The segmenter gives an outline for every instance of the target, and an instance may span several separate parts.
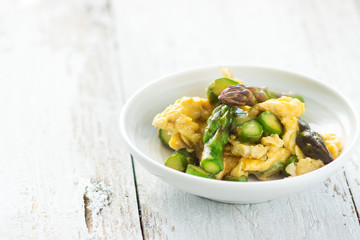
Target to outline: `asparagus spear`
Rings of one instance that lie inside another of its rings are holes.
[[[306,131],[298,132],[296,138],[296,143],[299,147],[305,156],[315,159],[319,159],[321,160],[326,164],[330,163],[333,159],[328,149],[327,148],[323,139],[319,134],[310,130],[304,130]]]
[[[299,131],[300,132],[307,130],[311,130],[311,129],[308,123],[300,119],[298,119],[298,123]]]
[[[204,143],[204,149],[202,155],[200,164],[203,169],[207,172],[211,174],[216,174],[223,170],[223,164],[222,157],[224,145],[228,142],[229,136],[229,128],[232,123],[235,109],[226,105],[219,105],[213,112],[207,122],[207,127],[205,128],[203,141]]]
[[[220,102],[231,106],[242,106],[247,105],[252,106],[259,102],[263,102],[269,99],[268,95],[267,91],[268,92],[267,88],[253,87],[247,87],[243,84],[238,84],[236,85],[230,86],[223,91],[218,98]]]
[[[305,156],[315,159],[319,159],[321,160],[326,164],[330,163],[333,159],[328,149],[327,148],[323,139],[319,134],[311,130],[310,126],[304,121],[302,120],[298,120],[298,124],[299,130],[296,137],[296,143],[299,147]]]
[[[208,118],[206,127],[204,133],[203,142],[206,143],[215,133],[218,129],[220,125],[220,121],[217,120],[220,118],[221,118],[221,112],[223,105],[220,105],[214,109],[210,117]]]
[[[240,108],[235,108],[234,118],[232,126],[232,130],[234,130],[242,124],[242,123],[251,119],[248,114],[248,113],[243,110]]]
[[[302,103],[305,100],[298,94],[292,92],[286,93],[278,93],[270,91],[265,87],[248,87],[243,84],[238,84],[234,85],[228,87],[222,91],[218,98],[220,102],[226,104],[230,106],[242,106],[247,105],[252,106],[258,103],[264,102],[269,99],[278,98],[283,97],[281,96],[286,96],[294,98],[298,98]]]

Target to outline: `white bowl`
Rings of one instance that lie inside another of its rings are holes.
[[[216,66],[189,70],[169,75],[152,82],[135,93],[126,103],[121,113],[120,120],[120,127],[122,134],[128,145],[130,151],[138,162],[147,170],[169,184],[190,193],[217,201],[231,203],[251,203],[262,202],[292,193],[301,191],[325,180],[339,170],[350,157],[351,153],[354,149],[359,135],[359,127],[357,114],[348,100],[334,89],[320,82],[305,76],[285,71],[261,67],[241,66],[235,65],[230,67],[235,77],[242,79],[249,86],[265,86],[274,91],[285,92],[292,90],[302,95],[306,102],[306,112],[302,118],[308,122],[313,123],[312,127],[321,132],[335,132],[341,136],[343,144],[343,150],[338,158],[329,164],[315,171],[299,176],[277,180],[265,181],[234,182],[213,180],[189,175],[164,166],[164,161],[172,152],[161,144],[157,136],[157,131],[152,125],[152,120],[156,114],[163,111],[167,105],[173,104],[175,100],[183,96],[196,96],[205,97],[205,90],[210,82],[215,79],[221,77],[220,68]]]

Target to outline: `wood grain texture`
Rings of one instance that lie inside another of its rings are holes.
[[[356,68],[360,55],[346,55],[341,49],[346,48],[345,42],[355,47],[358,37],[356,32],[358,15],[354,7],[354,2],[349,1],[343,4],[337,1],[184,1],[173,3],[159,0],[153,1],[115,2],[118,38],[120,43],[122,74],[126,80],[126,97],[145,83],[170,72],[200,65],[213,64],[240,63],[273,66],[301,72],[331,83],[348,94],[355,93],[355,88],[350,92],[343,86],[354,86],[356,80],[342,79],[342,73],[350,70],[341,63],[343,56],[357,61],[351,63],[354,78],[358,76]],[[317,187],[301,193],[261,204],[239,205],[230,205],[213,202],[173,189],[143,170],[141,166],[136,165],[136,175],[138,183],[138,191],[141,207],[145,239],[183,239],[187,238],[202,239],[230,238],[239,239],[280,239],[357,239],[360,234],[359,223],[354,203],[358,190],[353,187],[355,173],[347,172],[351,190],[342,171]],[[354,53],[349,46],[348,54]]]
[[[142,239],[141,235],[131,163],[128,153],[124,149],[117,126],[117,120],[122,104],[122,89],[119,79],[113,39],[112,17],[106,1],[1,1],[0,42],[0,90],[2,114],[0,128],[1,135],[0,186],[1,191],[0,206],[0,228],[1,238],[9,239]],[[83,193],[91,178],[105,181],[114,190],[114,197],[111,205],[93,216],[91,225],[88,230],[85,222]]]

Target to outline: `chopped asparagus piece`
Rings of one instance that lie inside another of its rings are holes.
[[[250,121],[243,122],[237,129],[237,131],[239,138],[240,141],[246,143],[254,143],[258,142],[261,138],[263,133],[263,129],[260,123],[259,123],[255,120],[248,120]]]
[[[159,129],[158,132],[158,136],[161,141],[165,146],[169,147],[169,142],[172,136],[172,135],[167,132],[167,131],[163,129]]]
[[[184,172],[188,164],[193,163],[191,164],[195,164],[196,162],[195,158],[192,153],[190,153],[185,149],[181,149],[177,151],[176,151],[170,156],[169,156],[165,162],[165,164],[166,166],[182,172]]]
[[[190,164],[189,164],[186,169],[186,173],[189,174],[201,177],[207,178],[216,179],[216,177],[211,175],[203,170],[203,169],[197,166]]]
[[[258,116],[256,120],[262,125],[265,137],[266,136],[268,136],[272,134],[276,134],[281,135],[283,132],[283,127],[278,118],[272,113],[268,111],[265,111]]]
[[[254,176],[255,174],[257,178],[261,180],[269,180],[271,177],[276,175],[284,169],[284,163],[282,161],[278,161],[271,165],[267,170],[260,172],[254,172]]]
[[[187,162],[185,158],[181,154],[177,153],[168,157],[165,163],[165,167],[166,166],[179,171],[184,172],[187,166]]]
[[[284,165],[284,169],[282,171],[282,175],[286,177],[290,176],[291,175],[287,172],[286,171],[286,167],[289,165],[298,161],[297,157],[294,155],[290,157],[289,157],[285,163]]]
[[[246,182],[248,181],[248,177],[246,176],[237,177],[229,175],[228,175],[224,177],[223,180],[230,181],[235,181]]]
[[[210,83],[209,87],[207,89],[207,97],[209,100],[211,104],[215,104],[219,103],[218,97],[221,93],[223,90],[232,85],[238,84],[238,82],[237,81],[226,78],[219,78],[221,79],[217,79]]]

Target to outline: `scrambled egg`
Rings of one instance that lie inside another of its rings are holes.
[[[331,133],[326,133],[328,134],[322,134],[321,136],[323,137],[325,144],[329,151],[333,159],[337,158],[339,155],[342,149],[341,141],[339,137],[335,134]]]
[[[285,169],[285,170],[289,175],[293,177],[294,176],[296,176],[296,167],[295,163],[292,163],[288,165]]]
[[[324,164],[321,160],[316,160],[308,157],[299,160],[296,165],[296,175],[301,175],[315,170],[325,165]]]
[[[189,147],[197,149],[201,149],[203,132],[206,125],[206,121],[210,116],[213,110],[213,107],[207,99],[196,97],[183,97],[174,103],[174,104],[167,107],[163,112],[156,115],[153,121],[154,126],[168,131],[172,136],[169,143],[170,147],[176,150]]]
[[[272,135],[267,137],[262,137],[261,144],[253,145],[249,145],[243,144],[237,141],[231,141],[233,148],[231,152],[236,156],[240,156],[241,157],[237,166],[231,171],[231,175],[239,177],[245,173],[247,177],[248,173],[261,172],[266,170],[273,164],[279,161],[284,163],[291,155],[290,151],[284,147],[284,141],[276,134]]]
[[[284,96],[278,99],[271,99],[264,102],[258,104],[254,107],[259,109],[263,111],[270,111],[279,118],[284,127],[284,133],[282,137],[284,144],[285,148],[287,148],[291,153],[295,155],[300,159],[304,157],[301,151],[297,145],[295,141],[298,129],[298,117],[303,114],[304,114],[305,110],[305,104],[295,98],[292,98]]]
[[[230,140],[230,142],[232,145],[231,153],[235,156],[244,157],[244,158],[253,159],[260,159],[265,160],[266,154],[268,150],[268,147],[265,146],[260,144],[254,145],[250,145],[242,143],[236,140]]]

